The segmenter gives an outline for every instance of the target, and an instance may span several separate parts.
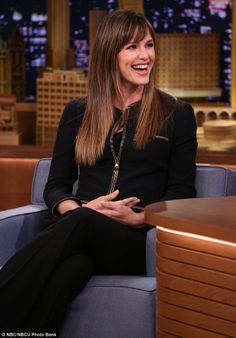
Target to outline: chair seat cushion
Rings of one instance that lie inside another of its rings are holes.
[[[60,338],[148,338],[155,338],[155,307],[156,281],[154,277],[136,276],[93,276],[85,288],[75,299],[70,306],[63,326],[60,334]]]

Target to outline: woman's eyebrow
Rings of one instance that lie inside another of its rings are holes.
[[[134,44],[141,42],[143,39],[141,40],[131,40],[131,41],[127,43],[127,45],[135,43]],[[149,40],[147,40],[146,43],[153,42],[155,41],[152,39]]]

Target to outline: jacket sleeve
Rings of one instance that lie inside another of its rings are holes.
[[[169,200],[185,198],[191,198],[196,196],[195,181],[196,163],[195,165],[197,147],[196,130],[196,122],[194,112],[190,104],[188,104],[182,101],[178,101],[176,110],[175,111],[170,122],[172,132],[171,141],[171,148],[168,166],[167,183],[167,188],[165,193],[161,200]]]
[[[75,160],[75,143],[79,125],[82,119],[83,112],[83,105],[81,101],[82,100],[69,102],[65,108],[60,121],[55,143],[48,179],[44,191],[44,199],[46,204],[54,216],[58,215],[55,210],[57,204],[64,200],[71,199],[76,200],[80,204],[79,200],[72,192],[74,183],[78,178],[78,166]]]

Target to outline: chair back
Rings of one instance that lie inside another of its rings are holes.
[[[38,162],[35,168],[34,176],[33,177],[31,195],[31,200],[33,204],[45,204],[44,200],[43,195],[44,188],[46,184],[49,172],[51,162],[51,158],[43,158],[38,161]]]
[[[202,165],[198,164],[197,167],[195,185],[197,193],[197,197],[212,197],[223,196],[236,195],[236,171],[222,166],[206,165]]]
[[[197,192],[197,197],[210,197],[217,196],[236,195],[236,171],[223,167],[219,166],[207,165],[197,165],[196,178],[196,182],[195,184]],[[33,204],[44,204],[43,193],[44,188],[48,177],[50,166],[51,158],[44,158],[39,160],[38,164],[36,166],[32,184],[32,191],[31,196]],[[76,183],[75,183],[73,191],[75,189]]]

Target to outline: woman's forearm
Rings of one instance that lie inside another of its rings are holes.
[[[79,207],[78,203],[74,200],[73,200],[67,199],[69,200],[65,200],[61,202],[57,205],[56,210],[60,215],[62,215],[66,212],[72,210],[73,210]]]

